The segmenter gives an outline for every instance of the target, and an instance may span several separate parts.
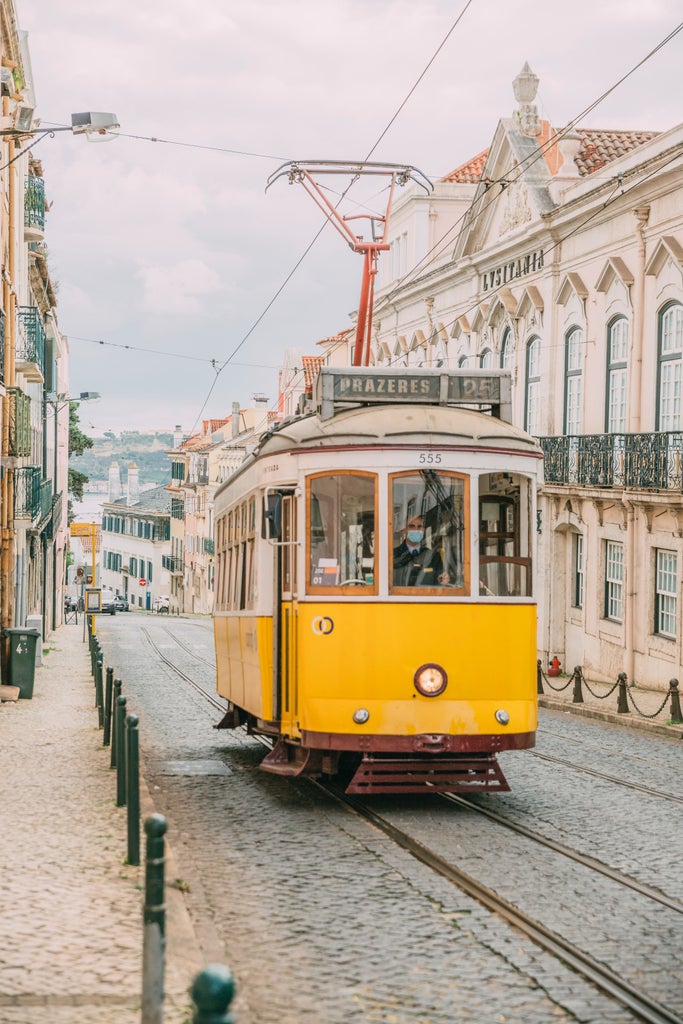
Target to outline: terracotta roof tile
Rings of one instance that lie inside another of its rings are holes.
[[[472,184],[478,183],[481,177],[488,154],[488,148],[470,160],[438,180],[442,182]]]
[[[578,128],[577,133],[581,138],[581,146],[576,161],[581,176],[586,176],[598,170],[616,159],[620,158],[634,149],[656,137],[660,133],[653,131],[605,130],[595,129],[584,129]]]
[[[302,356],[302,366],[304,373],[304,383],[307,390],[311,388],[315,379],[318,375],[320,368],[325,364],[325,358],[322,356]]]

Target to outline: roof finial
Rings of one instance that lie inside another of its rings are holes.
[[[533,102],[538,91],[539,79],[532,71],[529,65],[526,61],[524,66],[513,82],[514,95],[520,105],[514,113],[514,118],[522,134],[531,137],[536,137],[540,131],[540,124],[537,109]]]

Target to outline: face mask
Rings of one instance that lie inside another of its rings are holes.
[[[421,543],[424,537],[424,531],[419,529],[407,530],[407,540],[412,544],[416,545]]]

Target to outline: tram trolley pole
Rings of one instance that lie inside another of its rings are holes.
[[[140,797],[139,774],[139,740],[138,717],[133,714],[128,714],[126,718],[126,788],[128,859],[130,865],[140,865]]]
[[[165,834],[167,827],[166,819],[161,814],[153,814],[145,820],[144,828],[146,837],[145,880],[145,897],[143,921],[142,1024],[163,1024],[165,933],[164,875],[165,867]]]

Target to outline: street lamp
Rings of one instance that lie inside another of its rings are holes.
[[[39,129],[40,121],[35,122],[35,127],[32,118],[27,126],[8,128],[0,130],[0,135],[13,137],[30,136],[41,134],[51,135],[57,132],[70,131],[75,135],[105,134],[120,127],[117,116],[113,113],[94,112],[71,113],[71,125]]]

